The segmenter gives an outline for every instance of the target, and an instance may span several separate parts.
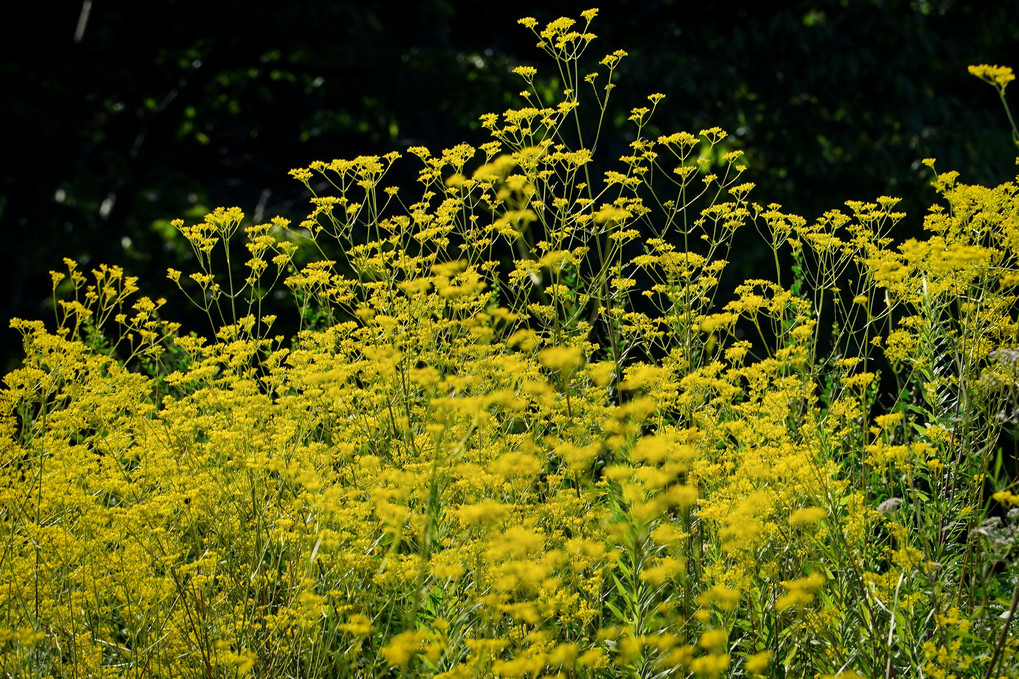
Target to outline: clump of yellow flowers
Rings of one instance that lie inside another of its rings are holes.
[[[981,64],[968,66],[969,73],[992,85],[998,93],[1004,106],[1008,120],[1011,125],[1013,142],[1019,147],[1019,132],[1005,97],[1005,90],[1008,84],[1015,79],[1014,71],[1010,67]]]
[[[168,275],[210,319],[208,335],[184,334],[119,268],[54,273],[57,327],[17,320],[26,351],[24,365],[6,376],[0,398],[0,667],[2,676],[261,677],[1017,677],[1019,573],[1015,462],[997,443],[1019,408],[1019,188],[969,186],[951,172],[934,175],[940,202],[925,215],[926,239],[895,244],[889,230],[903,218],[893,198],[851,203],[814,221],[754,201],[741,154],[718,128],[651,136],[650,122],[662,94],[631,110],[633,138],[624,156],[610,163],[595,151],[623,51],[612,52],[586,73],[595,9],[575,20],[523,21],[558,67],[562,93],[550,102],[535,85],[536,68],[517,69],[526,84],[523,107],[481,118],[491,142],[442,150],[408,149],[421,170],[414,199],[385,182],[399,154],[315,163],[292,173],[313,194],[307,220],[248,225],[239,209],[217,210],[197,225],[177,224],[196,252],[197,270]],[[730,249],[756,229],[776,268],[731,285]],[[282,335],[262,305],[275,288],[290,290],[302,326]],[[239,239],[250,255],[242,275],[224,258]],[[977,72],[1004,88],[1004,70]]]

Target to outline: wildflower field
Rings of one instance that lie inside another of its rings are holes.
[[[1018,677],[1019,483],[1013,437],[1019,415],[1019,186],[969,186],[928,160],[934,187],[923,239],[896,240],[896,199],[849,203],[812,221],[756,201],[743,160],[720,129],[652,136],[647,131],[661,93],[631,110],[629,151],[616,160],[598,153],[621,51],[592,59],[591,11],[543,26],[524,18],[563,86],[551,101],[531,66],[516,69],[525,85],[520,108],[481,117],[489,143],[318,163],[291,172],[313,195],[307,220],[249,224],[239,209],[218,209],[199,224],[176,224],[195,252],[196,271],[168,274],[209,320],[206,334],[183,331],[116,266],[53,273],[55,325],[16,319],[27,356],[0,391],[0,674],[5,677]],[[751,277],[727,264],[736,250],[757,247],[774,263]],[[264,309],[280,290],[294,300],[293,333]],[[396,163],[419,168],[417,186],[392,187],[386,179]],[[971,70],[1004,94],[1011,70],[982,65]]]

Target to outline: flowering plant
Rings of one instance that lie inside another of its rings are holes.
[[[1017,413],[1018,185],[967,186],[952,172],[934,174],[939,203],[924,217],[928,238],[894,244],[895,198],[850,203],[813,221],[753,201],[742,155],[719,129],[651,136],[649,123],[663,94],[631,110],[633,138],[625,155],[606,168],[597,151],[621,50],[584,73],[595,9],[575,20],[522,21],[556,65],[562,93],[547,101],[534,67],[516,69],[527,85],[522,107],[481,118],[491,142],[443,150],[408,149],[420,167],[414,198],[385,183],[400,154],[316,163],[291,172],[312,194],[308,219],[247,226],[239,209],[216,210],[197,225],[176,224],[194,248],[198,271],[168,274],[209,318],[210,335],[188,334],[160,316],[161,300],[134,299],[139,283],[116,267],[53,274],[71,293],[57,302],[56,328],[19,320],[27,358],[0,391],[0,671],[6,676],[665,676],[1019,676],[1011,619],[1017,607],[1015,459],[997,443]],[[734,285],[729,259],[739,233],[758,231],[776,268]],[[301,328],[287,338],[262,303],[281,284],[294,298]],[[239,239],[249,254],[244,279],[232,276],[230,245]]]

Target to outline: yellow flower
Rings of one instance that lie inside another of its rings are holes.
[[[548,369],[563,374],[568,374],[580,366],[583,361],[583,351],[577,347],[548,347],[539,353],[538,358],[542,365]]]
[[[695,602],[700,606],[708,606],[713,603],[717,604],[721,609],[728,611],[732,611],[736,609],[740,599],[740,595],[739,591],[728,588],[722,585],[716,585],[711,588],[703,592],[696,597]]]
[[[612,377],[615,370],[615,363],[606,361],[589,365],[588,372],[593,382],[600,387],[606,387],[611,383]]]
[[[796,510],[790,515],[789,521],[789,525],[794,527],[809,524],[815,523],[823,519],[828,515],[827,511],[819,507],[804,507]]]
[[[511,507],[492,499],[486,499],[475,504],[469,505],[463,505],[458,511],[461,521],[466,525],[478,524],[493,525],[502,521],[508,514],[511,509]]]
[[[713,654],[696,658],[691,664],[690,669],[694,672],[706,676],[718,676],[728,668],[730,659],[727,654]]]
[[[405,668],[415,653],[420,651],[421,643],[425,640],[426,636],[424,632],[417,630],[408,630],[393,637],[386,646],[381,649],[383,654],[391,665],[401,668]]]
[[[1015,79],[1013,71],[1010,67],[983,64],[979,65],[970,65],[968,68],[969,73],[994,86],[1003,93],[1008,83]]]
[[[513,73],[517,74],[524,78],[527,82],[531,82],[538,71],[534,67],[524,66],[520,66],[513,69]]]
[[[1008,491],[1000,491],[992,494],[992,499],[1004,505],[1008,505],[1019,506],[1019,497]]]
[[[825,582],[825,578],[818,573],[813,573],[806,577],[782,582],[782,586],[786,589],[787,594],[777,597],[774,605],[776,610],[783,611],[792,607],[800,608],[813,602],[815,594]]]
[[[769,651],[763,651],[748,657],[745,663],[745,667],[748,672],[762,674],[766,671],[770,664],[772,653]]]
[[[697,644],[702,648],[710,650],[724,647],[728,639],[728,633],[723,629],[716,629],[706,631],[702,634]]]

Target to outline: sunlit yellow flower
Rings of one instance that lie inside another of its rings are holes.
[[[968,68],[969,73],[995,86],[1002,93],[1008,84],[1016,78],[1011,67],[1001,66],[994,66],[983,64],[979,65],[970,65]]]

